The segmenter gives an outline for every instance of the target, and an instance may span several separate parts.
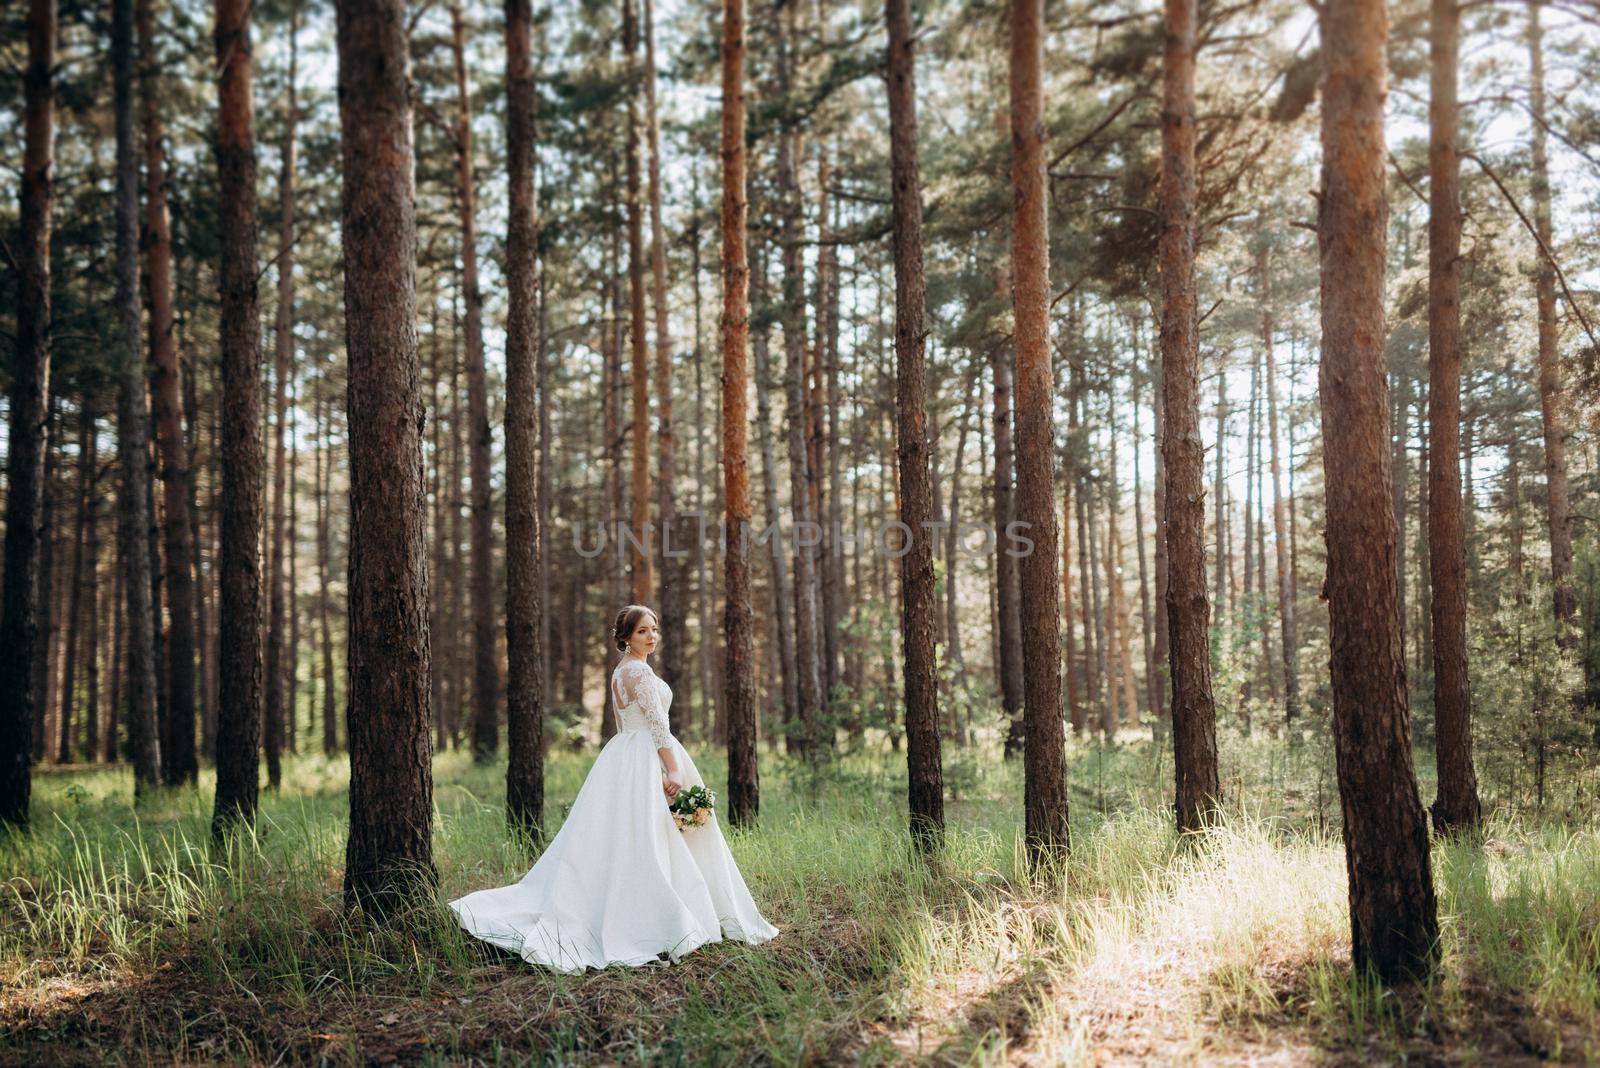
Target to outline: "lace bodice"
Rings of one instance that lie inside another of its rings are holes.
[[[626,655],[614,671],[612,679],[613,694],[619,731],[635,730],[648,732],[656,748],[668,747],[670,734],[668,712],[673,697],[671,687],[657,676],[647,662]]]

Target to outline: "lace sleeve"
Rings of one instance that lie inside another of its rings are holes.
[[[618,670],[619,695],[622,707],[636,706],[644,716],[655,748],[669,748],[669,725],[667,713],[662,705],[655,677],[648,665],[640,661],[626,660]]]

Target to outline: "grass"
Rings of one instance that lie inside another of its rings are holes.
[[[257,832],[217,855],[206,848],[210,787],[168,793],[134,812],[126,770],[44,770],[37,780],[34,831],[0,841],[0,1061],[25,1064],[172,1061],[376,1063],[632,1062],[681,1063],[1025,1063],[1595,1060],[1600,1057],[1600,839],[1588,817],[1490,826],[1484,843],[1435,845],[1445,966],[1426,989],[1384,990],[1350,971],[1343,854],[1330,820],[1338,808],[1317,747],[1230,738],[1227,818],[1206,835],[1179,842],[1167,823],[1162,745],[1131,735],[1112,748],[1073,743],[1073,852],[1053,878],[1029,879],[1019,855],[1020,771],[988,753],[949,753],[951,827],[945,852],[930,865],[908,852],[903,822],[903,757],[888,751],[852,754],[819,776],[764,753],[762,826],[730,840],[759,904],[784,933],[766,946],[709,945],[676,965],[565,976],[544,973],[463,936],[440,908],[385,927],[350,919],[339,908],[347,782],[343,763],[309,755],[287,761],[283,789],[265,797]],[[530,861],[503,831],[503,772],[450,752],[435,759],[440,901],[521,877]],[[554,820],[575,794],[593,753],[551,753],[547,809]]]

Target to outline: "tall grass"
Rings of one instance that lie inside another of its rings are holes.
[[[1592,826],[1491,824],[1485,843],[1441,843],[1435,851],[1445,967],[1426,989],[1387,992],[1349,970],[1343,853],[1318,789],[1323,755],[1240,739],[1225,774],[1233,806],[1214,830],[1180,841],[1169,827],[1162,748],[1145,736],[1110,747],[1073,744],[1073,849],[1058,871],[1032,876],[1020,857],[1020,771],[988,753],[962,758],[946,851],[929,863],[910,852],[904,826],[902,757],[861,751],[818,773],[764,755],[762,824],[729,837],[758,902],[784,933],[768,946],[708,945],[676,965],[558,977],[468,939],[437,905],[385,926],[345,914],[340,897],[347,801],[345,764],[309,755],[286,762],[283,789],[265,797],[257,828],[216,851],[208,845],[210,781],[133,809],[125,770],[41,774],[32,833],[0,840],[0,1057],[38,1062],[120,1047],[129,1059],[485,1061],[522,1058],[709,1063],[931,1060],[982,1064],[1017,1056],[1066,1064],[1108,1059],[1249,1059],[1269,1050],[1338,1051],[1397,1059],[1416,1051],[1492,1057],[1507,1047],[1555,1058],[1600,1054],[1600,843]],[[502,772],[450,752],[434,763],[439,901],[520,877],[532,859],[504,829]],[[554,825],[575,794],[592,756],[554,752],[549,763],[547,814]]]

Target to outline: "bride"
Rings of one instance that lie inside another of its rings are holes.
[[[728,938],[759,945],[779,933],[759,912],[731,856],[717,820],[678,830],[667,805],[682,789],[705,785],[692,760],[667,727],[673,690],[653,673],[647,659],[661,641],[658,619],[649,608],[632,604],[618,614],[613,629],[614,644],[624,654],[611,679],[618,733],[601,750],[561,827],[532,869],[516,884],[469,893],[449,906],[468,933],[558,971],[573,973],[614,964],[643,965],[665,954],[674,961],[705,943]]]

